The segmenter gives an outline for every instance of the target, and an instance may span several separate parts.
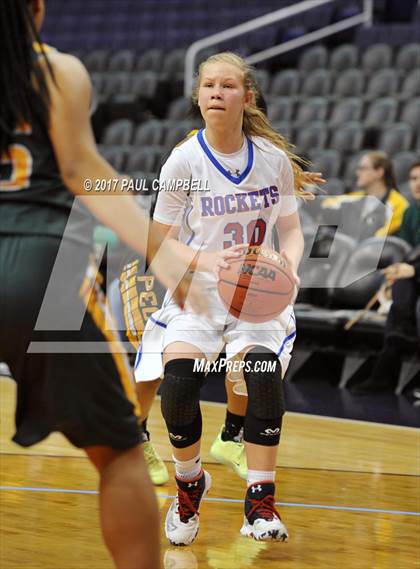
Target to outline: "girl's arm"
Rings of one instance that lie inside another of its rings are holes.
[[[288,262],[291,267],[293,273],[297,284],[299,284],[299,279],[297,275],[298,268],[304,251],[304,241],[298,212],[297,211],[290,215],[283,217],[279,217],[276,223],[276,228],[278,233],[281,252]]]
[[[288,262],[291,267],[297,285],[299,285],[299,278],[297,274],[298,268],[303,254],[304,246],[304,241],[296,202],[293,171],[289,159],[284,159],[282,163],[282,167],[278,182],[281,189],[280,200],[281,199],[279,216],[276,222],[276,227],[278,235],[281,252]]]

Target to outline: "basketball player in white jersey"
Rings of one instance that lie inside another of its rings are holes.
[[[162,394],[162,410],[172,446],[178,492],[166,518],[165,531],[170,542],[176,545],[188,545],[195,539],[199,526],[198,510],[201,500],[212,484],[210,475],[202,469],[200,456],[201,420],[199,393],[204,373],[195,371],[194,362],[198,359],[214,360],[224,346],[228,359],[240,355],[246,362],[244,374],[249,399],[244,428],[248,468],[248,487],[245,498],[245,515],[241,534],[263,540],[285,540],[289,535],[274,506],[275,465],[284,411],[282,380],[288,365],[296,331],[292,305],[288,306],[279,316],[264,324],[252,324],[239,320],[227,313],[217,293],[217,272],[247,244],[272,248],[272,232],[278,230],[281,249],[298,283],[297,270],[303,250],[303,239],[296,205],[294,175],[298,186],[302,171],[284,139],[272,129],[263,113],[256,108],[252,71],[240,57],[230,53],[213,55],[201,65],[194,97],[205,121],[205,128],[175,148],[162,170],[160,181],[161,187],[154,218],[170,238],[185,244],[184,255],[210,304],[210,319],[178,308],[168,293],[161,309],[149,317],[136,362],[136,378],[140,381],[153,380],[163,372]],[[257,371],[267,363],[276,371],[264,372]]]

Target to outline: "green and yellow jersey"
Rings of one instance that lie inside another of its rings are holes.
[[[16,127],[8,151],[0,157],[0,234],[16,235],[38,235],[62,237],[74,202],[74,197],[66,187],[63,182],[50,138],[46,127],[34,119],[32,124],[22,124]],[[75,223],[69,236],[76,241],[86,243],[88,239],[87,234],[87,222],[91,223],[91,218],[87,211],[78,207],[73,219]],[[40,47],[35,45],[34,50],[35,57],[42,57]],[[45,52],[54,51],[49,46],[45,46]]]

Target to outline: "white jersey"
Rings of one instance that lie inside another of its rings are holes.
[[[163,224],[180,227],[179,240],[198,250],[219,251],[237,244],[251,244],[272,247],[272,234],[277,218],[290,215],[297,210],[291,164],[285,153],[263,138],[253,137],[244,141],[244,145],[237,153],[226,155],[217,152],[208,145],[204,131],[200,131],[172,151],[162,170],[160,181],[161,189],[153,218]],[[209,318],[179,308],[168,292],[161,308],[150,317],[146,325],[135,367],[136,381],[147,381],[160,377],[163,371],[162,354],[168,345],[174,342],[184,342],[193,345],[210,360],[215,359],[224,346],[228,358],[232,358],[249,346],[256,345],[265,347],[277,354],[285,374],[289,361],[295,335],[295,323],[292,305],[271,321],[259,324],[241,321],[229,314],[219,297],[215,284],[216,276],[208,272],[196,272],[193,277],[202,280],[203,290],[209,304]],[[182,189],[175,190],[177,181],[181,181]]]
[[[264,138],[258,137],[245,138],[243,147],[236,153],[225,155],[215,151],[206,140],[205,131],[201,130],[174,149],[162,169],[160,180],[160,191],[153,219],[163,224],[180,227],[179,240],[195,249],[218,251],[239,244],[263,245],[271,249],[273,228],[278,217],[287,216],[295,212],[297,208],[294,192],[293,171],[287,155]],[[183,180],[183,189],[174,190],[176,180]]]

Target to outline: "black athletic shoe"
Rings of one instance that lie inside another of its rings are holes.
[[[165,532],[166,536],[172,545],[182,546],[191,544],[196,537],[199,530],[199,507],[202,499],[211,487],[211,475],[206,471],[202,471],[199,477],[190,481],[183,481],[176,478],[177,488],[177,494],[170,507],[167,514],[165,524]]]
[[[281,520],[280,515],[276,509],[274,496],[275,486],[273,482],[259,482],[251,485],[248,489],[246,494],[244,507],[245,513],[243,525],[240,531],[243,536],[251,537],[257,540],[272,541],[270,540],[287,541],[288,537],[287,529]]]

